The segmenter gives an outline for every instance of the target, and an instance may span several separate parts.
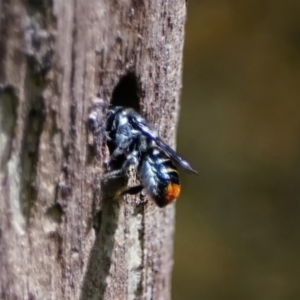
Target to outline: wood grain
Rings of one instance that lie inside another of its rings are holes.
[[[170,279],[173,262],[174,205],[159,210],[151,200],[143,200],[142,196],[128,197],[112,201],[101,201],[104,192],[99,183],[109,156],[104,141],[94,156],[90,148],[87,122],[90,105],[95,97],[103,100],[105,104],[110,103],[113,93],[118,104],[130,105],[131,100],[167,142],[174,145],[181,81],[182,55],[186,6],[184,0],[151,0],[147,1],[125,0],[100,1],[92,0],[79,1],[64,0],[42,1],[0,0],[0,166],[1,196],[0,205],[0,299],[170,299]],[[117,94],[116,88],[121,86]]]

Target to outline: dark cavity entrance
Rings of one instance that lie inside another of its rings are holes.
[[[136,76],[132,71],[121,78],[114,90],[112,96],[111,104],[115,105],[116,106],[131,107],[132,108],[138,112],[140,111],[140,103],[141,89],[139,81]]]

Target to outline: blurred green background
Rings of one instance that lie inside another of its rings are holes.
[[[181,172],[183,192],[177,204],[174,267],[172,287],[172,299],[206,299],[210,300],[227,299],[273,299],[300,299],[300,62],[300,0],[275,0],[271,1],[245,0],[219,0],[204,1],[189,0],[185,42],[183,88],[178,136],[178,151],[186,157],[199,172],[198,177]]]

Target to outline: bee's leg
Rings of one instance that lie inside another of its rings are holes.
[[[136,185],[138,186],[128,187],[124,189],[121,189],[116,193],[112,196],[108,196],[102,199],[105,200],[114,199],[128,194],[131,195],[135,195],[142,191],[144,187],[141,185]]]
[[[137,167],[138,163],[138,159],[135,152],[134,154],[130,155],[124,163],[121,169],[112,171],[104,175],[103,180],[107,180],[117,178],[122,177],[127,175],[127,171],[131,168],[129,167]]]
[[[102,178],[102,180],[106,181],[112,179],[123,177],[126,175],[126,171],[128,170],[124,170],[122,167],[121,169],[112,171],[105,174]]]
[[[125,150],[127,146],[127,144],[125,147],[125,145],[121,147],[119,146],[111,153],[110,157],[110,161],[112,161],[118,157],[119,156],[125,153],[126,152]]]
[[[129,187],[121,192],[120,196],[127,194],[132,195],[138,194],[138,193],[142,191],[144,187],[141,185],[136,185],[138,186]]]
[[[130,151],[131,146],[137,143],[140,137],[140,133],[135,133],[131,132],[131,136],[132,135],[130,139],[126,138],[127,139],[123,139],[117,144],[119,144],[110,155],[110,159],[111,161],[115,159],[119,156],[128,154]],[[130,155],[136,157],[137,153],[136,154],[135,151]]]

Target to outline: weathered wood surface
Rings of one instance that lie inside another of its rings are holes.
[[[174,205],[159,210],[152,201],[141,201],[140,197],[125,197],[118,201],[102,201],[99,180],[103,171],[103,163],[109,158],[105,146],[98,147],[99,154],[96,158],[90,150],[87,121],[90,104],[96,96],[108,104],[115,90],[116,101],[139,106],[136,99],[140,98],[140,112],[149,120],[166,140],[172,144],[177,120],[179,94],[181,87],[181,73],[185,15],[185,0],[114,1],[80,0],[76,1],[66,0],[40,1],[0,0],[0,196],[0,299],[169,299],[174,225]]]

